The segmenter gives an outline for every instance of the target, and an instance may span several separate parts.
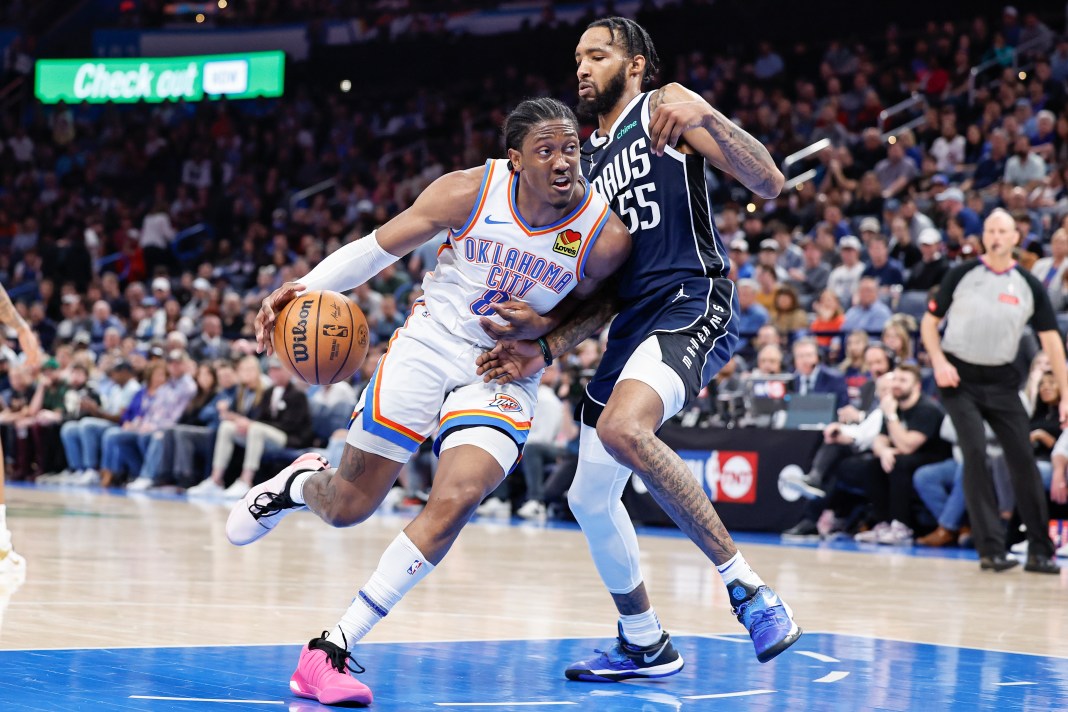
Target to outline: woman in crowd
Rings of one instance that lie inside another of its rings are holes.
[[[815,334],[820,348],[834,352],[839,351],[841,341],[840,337],[829,334],[840,332],[845,317],[840,301],[835,291],[831,289],[825,289],[813,304],[814,317],[809,326],[810,330]],[[828,335],[819,335],[826,332]]]
[[[801,308],[797,292],[792,286],[783,284],[777,287],[775,291],[771,318],[771,322],[780,332],[788,334],[808,330],[808,317],[805,311]]]

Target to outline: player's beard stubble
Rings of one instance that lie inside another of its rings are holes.
[[[606,114],[614,107],[621,97],[625,89],[626,77],[626,67],[622,66],[616,75],[612,77],[602,91],[596,91],[591,98],[579,97],[577,111],[579,118],[586,120],[596,120],[599,115]]]

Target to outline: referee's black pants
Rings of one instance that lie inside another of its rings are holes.
[[[990,425],[1003,449],[1022,522],[1026,525],[1030,555],[1054,556],[1054,547],[1048,535],[1049,518],[1047,501],[1029,438],[1029,419],[1017,390],[1018,373],[1010,366],[978,366],[950,357],[960,376],[960,385],[955,388],[940,388],[943,404],[954,425],[963,456],[964,492],[976,549],[980,556],[986,557],[1004,554],[1006,549],[1004,522],[999,516],[995,487],[987,463],[984,419]]]

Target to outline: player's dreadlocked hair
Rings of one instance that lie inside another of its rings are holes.
[[[513,149],[520,151],[524,140],[534,126],[545,121],[557,120],[569,122],[578,134],[578,122],[573,112],[568,106],[553,98],[544,97],[535,99],[526,99],[519,104],[510,112],[505,120],[503,130],[506,149]],[[509,169],[513,168],[509,162]]]
[[[642,55],[646,60],[643,76],[643,84],[649,84],[659,70],[659,59],[652,40],[647,31],[638,23],[630,19],[616,16],[597,20],[589,24],[587,29],[600,27],[607,28],[611,35],[611,42],[623,49],[628,57]]]

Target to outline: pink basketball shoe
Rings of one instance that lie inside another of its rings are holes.
[[[327,640],[325,630],[321,637],[312,640],[302,650],[297,668],[290,680],[290,690],[298,696],[316,700],[322,704],[331,705],[342,703],[354,703],[365,706],[372,704],[373,696],[371,689],[351,676],[348,671],[359,673],[365,672],[347,650]],[[351,659],[353,668],[347,664]]]

